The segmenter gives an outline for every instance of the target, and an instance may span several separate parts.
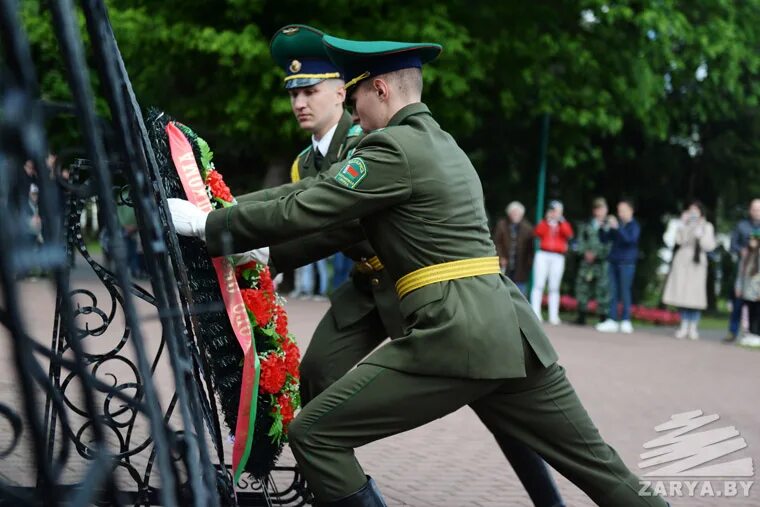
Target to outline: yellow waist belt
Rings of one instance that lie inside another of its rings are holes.
[[[396,284],[396,290],[400,299],[409,293],[424,286],[439,282],[483,275],[500,273],[499,257],[481,257],[447,262],[425,267],[414,271],[400,278]]]

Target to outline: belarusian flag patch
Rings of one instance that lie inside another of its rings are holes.
[[[361,158],[357,157],[358,158],[351,158],[335,177],[336,180],[342,185],[352,189],[357,187],[360,182],[364,179],[367,173],[366,164]]]

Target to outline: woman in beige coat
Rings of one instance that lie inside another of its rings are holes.
[[[681,325],[675,335],[679,339],[687,337],[694,339],[698,339],[698,324],[701,312],[707,307],[707,284],[708,262],[706,254],[716,247],[714,228],[704,217],[704,206],[696,200],[682,213],[681,222],[676,233],[676,243],[679,247],[673,258],[662,301],[666,304],[678,307],[681,315]]]

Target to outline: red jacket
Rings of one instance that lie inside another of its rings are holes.
[[[569,222],[565,220],[559,223],[550,224],[545,218],[534,228],[534,233],[540,240],[540,249],[544,251],[563,254],[568,250],[568,240],[573,237],[574,233],[572,228]]]

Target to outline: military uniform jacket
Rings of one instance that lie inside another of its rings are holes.
[[[596,258],[595,263],[604,262],[609,254],[611,247],[611,241],[603,241],[600,233],[603,229],[594,227],[594,218],[580,224],[578,228],[577,237],[576,250],[582,255],[588,251],[593,252]]]
[[[364,274],[354,270],[349,281],[334,290],[330,295],[331,304],[337,311],[333,312],[338,328],[342,329],[360,320],[376,307],[386,330],[393,339],[402,335],[402,326],[398,303],[393,283],[386,270]],[[360,262],[375,256],[374,250],[366,240],[362,239],[363,232],[357,220],[328,231],[320,231],[288,242],[270,246],[270,262],[277,271],[289,271],[329,256],[341,250],[352,260]],[[321,166],[317,167],[312,145],[301,152],[291,166],[291,181],[296,185],[282,185],[237,197],[238,204],[276,199],[296,190],[306,188],[320,175],[324,175],[331,166],[352,152],[360,138],[361,128],[352,126],[351,116],[345,111],[339,122],[327,153],[323,158]]]
[[[497,255],[488,230],[481,183],[470,161],[450,135],[441,129],[423,103],[403,107],[390,121],[388,127],[368,134],[360,141],[352,157],[310,187],[273,201],[250,203],[211,212],[206,223],[207,244],[211,255],[221,255],[223,245],[230,244],[235,251],[244,251],[325,230],[358,219],[366,236],[394,281],[417,269],[449,261]],[[404,336],[384,345],[368,356],[364,362],[419,374],[465,378],[494,379],[525,377],[523,335],[545,367],[555,362],[557,355],[527,302],[514,284],[502,275],[494,274],[435,283],[415,290],[399,302],[404,321]]]

